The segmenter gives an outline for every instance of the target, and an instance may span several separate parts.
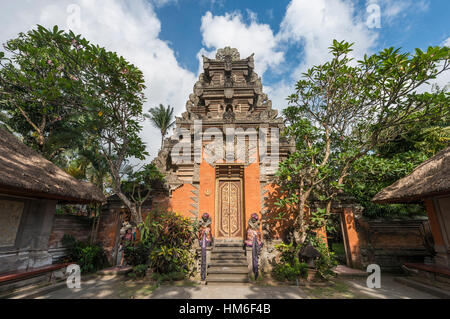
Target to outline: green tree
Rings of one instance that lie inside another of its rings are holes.
[[[72,33],[65,33],[56,27],[50,31],[38,25],[38,28],[27,33],[20,33],[18,37],[7,42],[4,46],[5,52],[0,52],[0,110],[3,114],[2,122],[16,132],[22,135],[24,142],[39,151],[46,157],[51,160],[66,150],[80,145],[84,136],[80,130],[88,115],[86,105],[83,101],[88,93],[80,76],[83,71],[84,51],[78,43],[82,43],[81,39]]]
[[[425,209],[420,205],[406,205],[398,204],[384,205],[376,204],[371,201],[374,196],[384,188],[392,184],[398,180],[409,174],[419,165],[450,144],[450,115],[441,119],[427,123],[427,121],[411,124],[406,133],[399,136],[391,142],[376,148],[371,153],[366,155],[355,161],[347,180],[345,187],[345,192],[352,195],[364,208],[363,213],[365,217],[372,218],[387,218],[412,217],[416,215],[425,215]]]
[[[162,149],[165,136],[166,136],[169,129],[174,126],[175,122],[173,119],[174,108],[171,108],[169,104],[166,109],[161,103],[158,107],[150,108],[149,112],[146,116],[151,122],[153,126],[160,130],[161,134],[161,149]]]
[[[105,162],[111,179],[112,189],[130,210],[135,221],[140,224],[142,219],[133,203],[122,191],[121,170],[129,158],[144,159],[147,154],[144,144],[139,136],[144,118],[142,109],[145,97],[143,92],[145,88],[143,74],[139,69],[115,53],[93,44],[71,31],[65,32],[55,27],[50,31],[39,25],[36,30],[32,30],[25,34],[21,33],[18,38],[8,41],[6,48],[8,55],[0,52],[0,95],[1,111],[9,117],[5,120],[8,125],[23,136],[26,143],[33,146],[52,160],[55,153],[70,149],[82,152],[95,149],[92,164]],[[103,158],[100,162],[97,155]]]
[[[122,190],[126,193],[133,203],[135,205],[138,215],[142,216],[142,207],[147,200],[149,199],[155,184],[163,181],[163,176],[156,167],[156,166],[152,164],[148,164],[139,169],[136,171],[133,170],[128,173],[128,177],[122,181]]]
[[[330,50],[332,58],[329,62],[313,67],[303,74],[303,79],[297,82],[295,93],[288,98],[289,105],[283,112],[286,119],[287,128],[285,134],[296,142],[296,151],[285,161],[281,163],[277,175],[279,184],[284,194],[277,203],[281,207],[288,205],[296,208],[295,225],[296,240],[303,241],[306,237],[306,221],[304,213],[311,196],[322,202],[329,214],[333,198],[342,192],[352,167],[357,160],[393,140],[408,130],[411,124],[429,120],[439,119],[449,112],[449,94],[443,90],[432,92],[418,93],[417,89],[450,67],[449,47],[430,47],[425,53],[417,48],[415,54],[401,53],[399,49],[390,48],[359,61],[353,61],[349,56],[352,44],[334,40]]]

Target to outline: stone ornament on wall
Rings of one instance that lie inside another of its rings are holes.
[[[226,56],[231,56],[233,62],[234,61],[239,61],[240,59],[240,55],[237,49],[236,48],[226,47],[222,49],[219,49],[216,54],[216,60],[223,61],[225,61]]]
[[[24,203],[22,202],[4,200],[0,200],[0,247],[10,247],[15,245],[16,238],[20,223],[20,222],[24,207]]]

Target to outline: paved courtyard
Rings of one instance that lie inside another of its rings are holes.
[[[170,285],[170,284],[158,286],[145,280],[139,281],[128,280],[123,277],[109,276],[95,276],[83,281],[81,289],[69,289],[61,285],[61,289],[49,292],[44,292],[40,295],[34,297],[38,299],[99,299],[103,298],[124,299],[231,299],[294,299],[347,298],[414,299],[418,298],[425,299],[437,298],[421,291],[405,286],[394,281],[392,275],[383,275],[380,289],[371,289],[366,287],[365,278],[345,278],[337,279],[328,285],[294,286],[243,285],[232,285],[228,286],[216,285],[201,285],[191,282]]]

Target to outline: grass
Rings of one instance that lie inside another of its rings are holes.
[[[344,298],[348,299],[357,297],[349,290],[349,287],[345,283],[337,282],[330,281],[330,285],[321,287],[322,286],[316,287],[302,287],[306,294],[312,299],[339,299]]]

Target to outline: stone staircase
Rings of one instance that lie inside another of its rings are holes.
[[[226,284],[245,283],[249,282],[247,258],[243,246],[242,240],[226,240],[216,239],[211,252],[211,259],[207,271],[207,278],[206,280],[207,284]]]

